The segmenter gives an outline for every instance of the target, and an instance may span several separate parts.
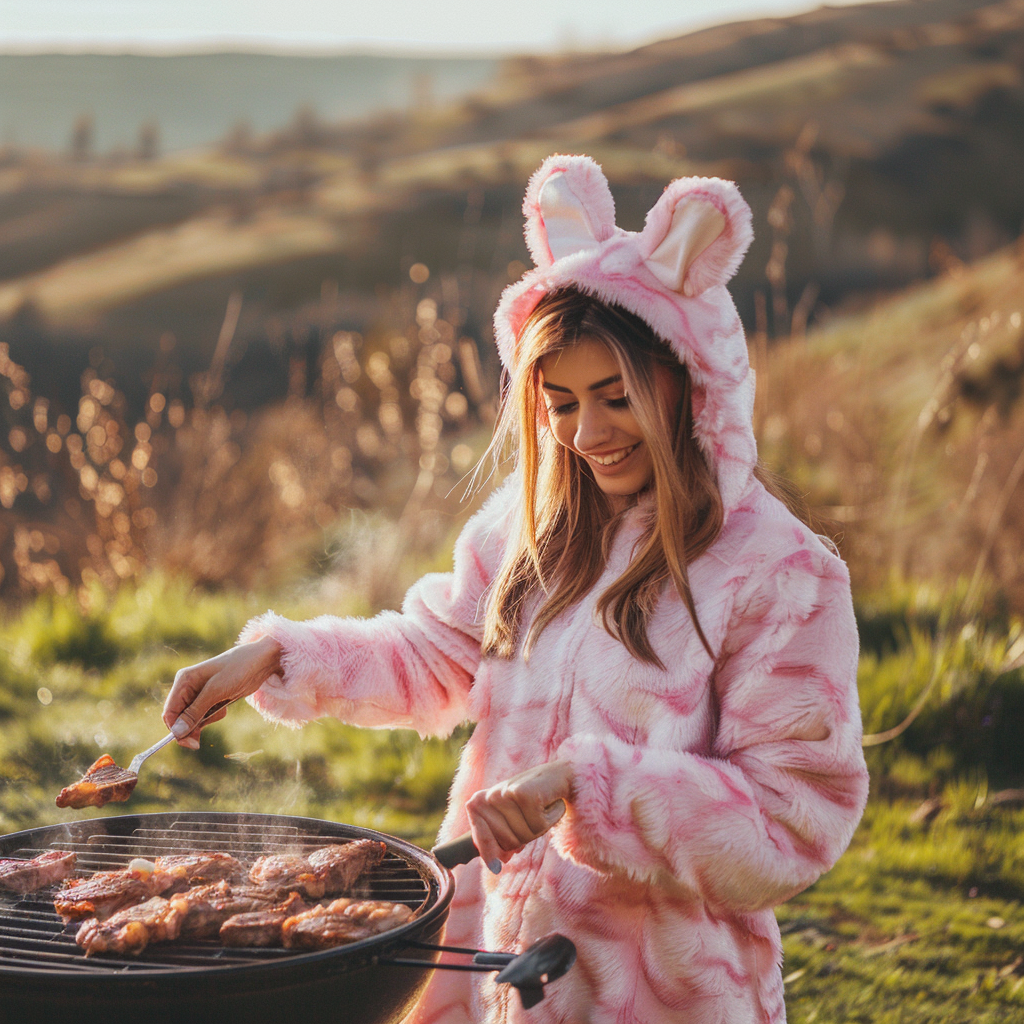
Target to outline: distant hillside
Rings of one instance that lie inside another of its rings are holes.
[[[985,594],[1003,599],[988,610],[1024,613],[1024,578],[1020,568],[1024,541],[1024,504],[1020,499],[1024,468],[1024,240],[972,265],[954,268],[934,281],[914,287],[864,313],[842,318],[802,339],[763,349],[753,339],[759,399],[755,415],[761,457],[794,481],[812,504],[828,516],[862,595],[887,588],[895,576],[949,584],[958,577],[969,581],[975,598]]]
[[[173,333],[185,376],[210,364],[230,294],[242,296],[236,344],[250,354],[280,350],[282,335],[303,346],[324,295],[349,329],[367,329],[390,293],[410,288],[409,268],[420,262],[430,270],[421,292],[443,303],[460,330],[486,341],[495,298],[527,260],[519,207],[530,171],[550,152],[590,152],[601,162],[613,186],[620,225],[636,230],[668,179],[691,173],[736,179],[754,211],[755,241],[731,288],[750,332],[776,340],[1005,246],[1019,235],[1024,221],[1024,10],[1021,0],[894,0],[726,25],[618,54],[530,58],[505,63],[488,86],[462,98],[343,122],[305,115],[268,134],[238,135],[216,147],[150,159],[129,155],[44,158],[10,151],[0,163],[0,338],[31,374],[58,376],[73,396],[88,352],[98,346],[135,378],[154,362],[162,336]],[[249,407],[285,393],[279,374],[258,381],[259,358],[244,384],[228,381],[223,401]],[[191,92],[173,98],[184,109],[204,106]]]
[[[54,151],[69,151],[76,122],[84,116],[92,120],[91,147],[98,153],[137,150],[142,128],[153,125],[159,150],[168,152],[215,144],[242,122],[257,134],[281,129],[305,106],[329,122],[347,121],[380,112],[448,100],[482,86],[495,72],[498,62],[492,59],[385,57],[353,54],[323,57],[236,53],[216,53],[168,56],[148,55],[0,54],[0,145],[41,147]]]

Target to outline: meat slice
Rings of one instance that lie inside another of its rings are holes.
[[[362,875],[383,861],[387,849],[383,842],[368,840],[357,840],[343,845],[332,845],[321,848],[308,855],[308,859],[315,875],[323,880],[326,894],[331,895],[350,893]]]
[[[166,893],[171,890],[178,891],[194,886],[208,884],[223,880],[230,882],[241,882],[245,877],[245,867],[235,858],[225,853],[213,852],[200,852],[192,854],[167,855],[157,857],[154,862],[154,872],[160,879],[159,884],[166,886],[160,891]]]
[[[137,774],[117,766],[110,754],[104,754],[91,766],[80,780],[62,789],[56,798],[56,807],[79,809],[89,806],[102,806],[109,802],[122,802],[128,799],[136,786],[138,779]]]
[[[254,884],[283,891],[297,891],[312,899],[349,892],[363,874],[382,861],[386,852],[385,843],[373,840],[358,840],[347,843],[325,846],[305,855],[291,854],[270,855],[258,858],[248,874]]]
[[[178,935],[185,916],[185,909],[176,898],[170,900],[157,896],[139,904],[119,911],[104,922],[92,917],[82,924],[76,936],[76,943],[84,948],[87,956],[99,953],[112,953],[138,955],[151,943],[175,940]]]
[[[313,899],[317,899],[325,895],[325,887],[323,881],[317,877],[307,857],[299,854],[279,854],[259,857],[250,870],[249,879],[253,884],[280,892],[297,891]]]
[[[0,859],[0,889],[5,889],[22,894],[33,892],[69,877],[74,868],[77,857],[74,852],[49,851],[27,860],[7,858]]]
[[[175,897],[186,912],[181,931],[182,938],[200,939],[216,937],[222,925],[230,918],[240,914],[269,909],[279,902],[279,894],[274,890],[261,889],[249,886],[233,887],[226,880],[191,889]]]
[[[286,920],[282,926],[282,939],[284,947],[303,949],[321,949],[358,941],[393,929],[412,919],[414,912],[404,905],[386,901],[340,898],[326,906],[320,905]]]
[[[54,898],[54,906],[57,913],[67,922],[95,917],[102,921],[124,908],[140,904],[160,892],[160,881],[153,874],[144,876],[127,870],[99,872],[85,879],[69,879]]]
[[[292,892],[283,903],[266,910],[237,914],[227,919],[220,927],[219,934],[222,944],[237,947],[257,947],[280,946],[282,942],[282,927],[286,919],[310,909],[298,893]]]

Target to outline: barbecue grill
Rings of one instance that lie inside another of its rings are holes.
[[[387,844],[385,860],[369,872],[356,895],[402,903],[417,912],[411,921],[391,931],[352,944],[314,952],[269,948],[227,948],[212,940],[153,944],[137,957],[105,955],[87,958],[74,941],[78,923],[66,926],[53,909],[53,887],[22,896],[0,891],[0,1024],[58,1020],[116,1022],[208,1020],[223,1024],[264,1021],[397,1023],[414,1005],[434,968],[500,972],[498,979],[517,986],[527,1007],[542,998],[544,984],[569,968],[575,952],[568,940],[553,936],[519,957],[438,945],[454,892],[454,877],[434,856],[405,841],[367,829],[313,819],[273,815],[205,812],[111,816],[30,830],[0,837],[0,856],[32,857],[53,848],[77,852],[77,876],[125,867],[131,859],[205,850],[229,853],[248,864],[262,854],[306,852],[330,842],[372,838]]]

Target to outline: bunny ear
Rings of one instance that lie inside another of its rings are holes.
[[[672,182],[649,213],[640,241],[641,251],[646,253],[646,266],[667,289],[692,297],[717,284],[724,284],[735,272],[753,237],[750,210],[733,183],[714,178],[687,178]]]
[[[611,236],[615,229],[614,204],[607,181],[596,162],[585,156],[552,156],[547,159],[532,177],[527,189],[523,210],[526,217],[526,240],[536,265],[545,268],[562,257],[593,248]]]

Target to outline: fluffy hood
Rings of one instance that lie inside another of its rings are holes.
[[[510,370],[516,365],[519,331],[543,294],[569,285],[640,316],[688,368],[694,385],[695,434],[714,471],[727,513],[736,507],[747,488],[757,456],[752,424],[754,381],[741,321],[725,284],[732,277],[752,239],[751,212],[734,183],[715,178],[688,177],[673,181],[648,213],[643,231],[632,233],[616,227],[613,199],[605,175],[590,156],[549,156],[530,180],[524,202],[525,236],[536,266],[504,291],[495,314],[495,335],[501,361]]]

